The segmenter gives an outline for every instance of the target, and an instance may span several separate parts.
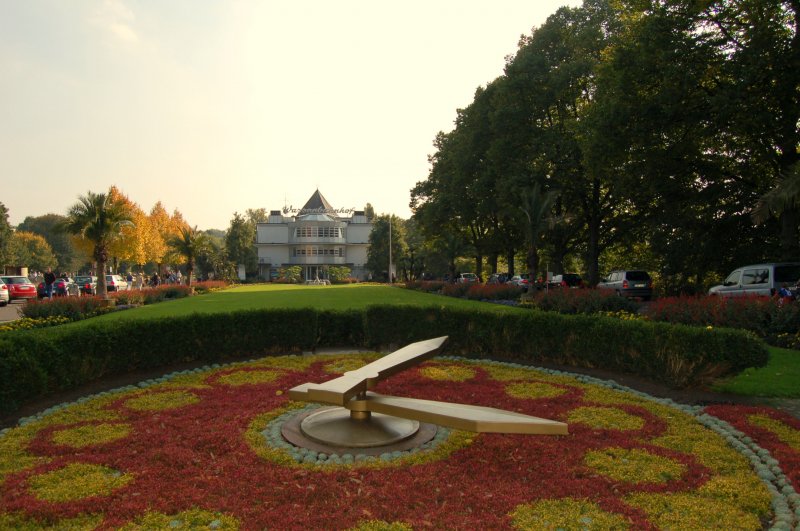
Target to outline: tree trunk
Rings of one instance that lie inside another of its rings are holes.
[[[587,272],[589,286],[595,286],[599,281],[599,236],[601,220],[599,203],[600,199],[600,184],[598,179],[594,179],[593,183],[592,198],[587,222],[588,226]]]
[[[529,275],[529,284],[532,288],[536,281],[539,267],[539,261],[538,250],[536,245],[531,244],[528,249],[527,258],[527,263]]]
[[[506,257],[508,265],[508,272],[509,278],[515,276],[515,267],[514,263],[515,259],[515,249],[511,248],[507,250]]]
[[[492,274],[497,274],[498,260],[498,254],[496,251],[492,251],[489,255],[488,260],[488,264],[490,268]]]
[[[481,253],[477,253],[475,257],[476,263],[476,274],[480,279],[482,276],[483,260],[483,256]]]

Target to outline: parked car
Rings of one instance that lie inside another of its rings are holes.
[[[128,289],[128,282],[124,278],[119,275],[106,275],[106,280],[107,292],[118,291],[124,291]]]
[[[760,295],[769,296],[774,294],[783,286],[794,288],[800,281],[800,263],[767,263],[745,266],[734,270],[721,285],[714,286],[708,291],[709,295],[717,295],[726,297],[750,295]]]
[[[0,279],[8,286],[10,300],[23,299],[34,299],[37,295],[36,288],[26,276],[2,276]]]
[[[68,296],[77,294],[76,291],[76,287],[73,279],[69,278],[63,278],[59,277],[54,281],[52,295],[55,296]],[[40,282],[37,287],[37,296],[41,299],[47,297],[45,282]]]
[[[583,288],[583,281],[579,274],[573,273],[566,273],[559,275],[554,275],[548,284],[550,288],[557,288],[561,287],[570,288]]]
[[[521,275],[514,275],[507,283],[513,284],[525,290],[527,290],[529,283],[529,274],[525,274]]]
[[[97,276],[83,275],[81,276],[76,276],[75,283],[78,288],[78,293],[82,295],[89,295],[93,296],[97,294]]]
[[[9,304],[10,300],[9,290],[6,284],[0,280],[0,307],[3,307]]]
[[[456,281],[459,283],[475,283],[479,282],[477,275],[473,273],[461,273]]]
[[[618,270],[612,272],[596,286],[599,288],[604,289],[614,290],[618,295],[630,298],[640,298],[645,301],[651,300],[652,294],[652,280],[650,276],[646,271],[640,270]]]

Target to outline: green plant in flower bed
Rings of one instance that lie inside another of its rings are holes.
[[[61,316],[48,316],[50,317],[36,318],[30,318],[26,317],[13,321],[5,322],[0,325],[0,332],[4,331],[19,330],[28,330],[38,328],[42,328],[64,324],[71,322],[69,318]]]
[[[524,302],[522,307],[534,308],[546,311],[551,311],[566,314],[594,314],[602,312],[619,312],[636,313],[638,304],[626,298],[618,296],[610,290],[592,289],[551,289],[544,291],[540,291],[534,294],[533,298]]]
[[[381,456],[323,454],[292,446],[280,437],[280,420],[297,411],[316,407],[289,401],[285,390],[306,381],[314,381],[338,367],[344,370],[374,359],[374,355],[272,357],[167,376],[136,387],[123,388],[70,405],[65,404],[0,435],[0,527],[31,529],[83,527],[111,529],[262,529],[266,528],[378,530],[387,529],[615,529],[686,528],[762,529],[762,524],[794,525],[793,517],[784,510],[792,497],[774,490],[783,477],[776,473],[766,486],[750,468],[767,462],[757,450],[719,429],[706,415],[694,416],[695,409],[614,389],[589,378],[507,364],[450,358],[432,360],[379,383],[375,392],[488,406],[569,422],[570,435],[477,434],[445,429],[423,447]],[[520,395],[521,384],[562,389],[558,396]],[[275,378],[255,377],[243,385],[229,385],[247,375],[267,372]],[[154,406],[143,409],[129,407],[145,397]],[[458,377],[444,380],[433,368],[449,370]],[[196,397],[195,401],[174,400],[180,392]],[[599,422],[573,420],[597,416]]]

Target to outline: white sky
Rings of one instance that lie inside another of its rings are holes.
[[[407,0],[393,3],[371,0],[307,1],[235,0],[0,0],[0,200],[8,209],[12,226],[29,216],[65,212],[82,193],[106,191],[113,183],[147,211],[160,199],[170,211],[177,208],[189,223],[204,228],[226,229],[234,212],[253,208],[280,209],[286,204],[300,208],[317,187],[335,208],[360,208],[370,201],[377,211],[409,217],[410,188],[427,177],[435,134],[452,129],[457,110],[471,103],[475,89],[502,74],[505,56],[515,53],[520,35],[528,35],[561,5],[580,5],[576,0]]]

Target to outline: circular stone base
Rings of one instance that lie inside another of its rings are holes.
[[[286,440],[296,446],[319,452],[342,454],[378,455],[389,452],[409,450],[418,447],[434,438],[437,432],[437,425],[422,423],[374,413],[369,421],[351,420],[347,408],[334,407],[302,412],[283,423],[281,433]],[[352,441],[351,430],[361,431],[360,439]],[[316,431],[315,424],[319,424],[324,428]],[[401,421],[399,425],[406,427],[398,429],[398,424],[392,421]],[[410,423],[412,429],[404,423]],[[311,434],[307,433],[310,425]]]

